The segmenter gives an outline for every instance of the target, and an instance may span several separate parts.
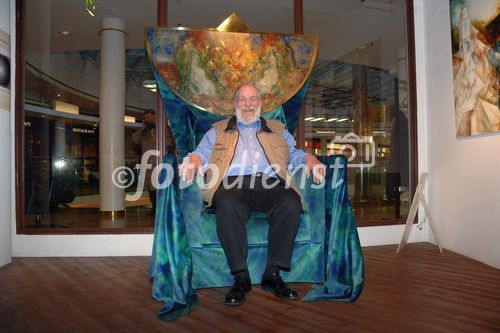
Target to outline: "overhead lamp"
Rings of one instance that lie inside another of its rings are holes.
[[[341,118],[337,120],[335,121],[337,122],[344,122],[349,120],[349,118]]]
[[[303,120],[308,121],[309,121],[313,119],[315,119],[315,117],[308,117]]]
[[[125,115],[124,117],[124,121],[128,123],[135,123],[136,121],[136,117],[130,116]]]
[[[59,32],[60,34],[61,35],[67,37],[67,36],[71,36],[72,34],[71,32],[66,30],[63,30]]]
[[[326,120],[324,121],[326,122],[330,122],[338,120],[340,118],[330,118]]]
[[[56,160],[54,164],[57,169],[63,169],[66,165],[66,161],[65,163],[64,159]]]
[[[53,102],[53,108],[55,111],[68,113],[73,114],[79,114],[79,106],[74,104],[68,103],[58,100],[54,99]]]
[[[150,90],[150,91],[154,92],[158,91],[157,90],[156,82],[153,80],[145,80],[142,84],[143,87]]]
[[[86,0],[86,10],[93,18],[95,15],[95,0]]]
[[[319,121],[326,119],[324,117],[320,117],[318,118],[313,119],[310,121],[314,122]]]

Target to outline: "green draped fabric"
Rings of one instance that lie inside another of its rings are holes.
[[[327,254],[325,262],[326,268],[325,276],[326,282],[322,285],[313,285],[311,291],[302,299],[306,301],[331,300],[349,302],[354,301],[360,296],[364,283],[364,261],[354,216],[347,190],[347,162],[345,157],[339,157],[335,162],[324,157],[319,157],[324,164],[334,167],[334,173],[327,173],[326,184],[340,184],[332,190],[326,189],[325,194],[326,223],[325,248]],[[335,167],[337,165],[342,167]]]
[[[165,303],[160,310],[158,317],[165,321],[171,321],[193,310],[199,300],[191,285],[192,273],[192,259],[185,225],[179,203],[179,181],[176,156],[169,155],[164,158],[164,163],[171,165],[175,171],[172,180],[172,184],[165,189],[159,191],[159,195],[156,214],[154,241],[149,274],[153,279],[152,295],[157,300]],[[168,175],[164,169],[159,179],[163,182]]]

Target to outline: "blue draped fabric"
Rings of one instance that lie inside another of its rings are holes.
[[[324,285],[314,284],[311,291],[302,299],[306,301],[331,300],[347,302],[355,301],[361,294],[364,283],[364,261],[354,216],[347,190],[347,162],[345,157],[341,158],[343,162],[329,160],[324,157],[319,157],[321,161],[327,165],[337,166],[334,173],[327,173],[326,184],[334,184],[334,189],[325,191],[326,227],[325,250],[327,254],[325,258],[326,272]]]
[[[218,274],[207,273],[204,267],[208,261],[220,271],[224,271],[225,259],[222,249],[210,244],[204,247],[193,246],[198,235],[188,232],[192,225],[197,223],[203,227],[204,237],[212,237],[209,229],[214,225],[213,217],[201,212],[202,203],[200,192],[194,186],[181,189],[177,170],[180,158],[195,148],[203,135],[214,122],[224,118],[219,115],[215,115],[189,106],[169,89],[155,72],[159,91],[162,97],[164,106],[179,152],[181,156],[166,155],[162,162],[173,167],[161,173],[160,184],[168,178],[172,181],[171,185],[158,191],[158,197],[154,241],[149,275],[153,278],[153,298],[164,303],[158,315],[163,321],[171,321],[192,311],[199,302],[194,288],[223,286],[231,284],[231,275],[222,273]],[[301,217],[301,224],[325,223],[321,228],[311,228],[303,231],[302,235],[309,235],[309,241],[301,241],[300,230],[294,248],[294,259],[291,272],[284,272],[283,276],[286,281],[301,281],[318,282],[305,297],[305,301],[327,300],[346,301],[354,301],[362,291],[364,278],[363,259],[354,217],[347,191],[347,159],[343,156],[329,156],[322,159],[327,166],[338,164],[336,169],[328,169],[325,188],[320,199],[314,195],[308,197],[309,210],[308,215]],[[267,119],[278,119],[287,125],[288,130],[293,134],[308,84],[305,84],[296,95],[281,107],[263,114]],[[254,282],[261,272],[267,252],[265,245],[261,246],[249,246],[249,268]],[[267,228],[256,226],[260,238],[267,239],[264,233]],[[258,220],[259,216],[252,216],[249,225]],[[330,184],[341,183],[333,189]],[[309,193],[301,193],[302,198]]]
[[[178,164],[176,156],[167,155],[163,161],[174,168],[169,169],[171,176],[164,168],[159,179],[161,185],[169,175],[173,183],[165,189],[160,189],[156,213],[155,231],[149,276],[153,278],[152,296],[156,299],[165,303],[160,310],[158,317],[165,321],[171,321],[192,311],[198,303],[198,298],[191,285],[192,273],[192,259],[185,226],[179,203],[179,187]]]

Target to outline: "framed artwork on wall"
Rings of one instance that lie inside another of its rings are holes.
[[[496,132],[500,132],[499,85],[500,55],[500,40],[499,36],[500,24],[500,0],[450,0],[451,22],[451,31],[453,62],[454,96],[456,132],[456,137],[467,137]]]

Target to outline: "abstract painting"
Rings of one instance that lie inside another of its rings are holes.
[[[500,21],[500,0],[450,0],[454,90],[456,137],[467,137],[500,131],[499,86],[500,56],[500,42],[499,37]]]
[[[232,102],[234,92],[241,83],[253,83],[260,89],[262,97],[262,111],[265,112],[276,108],[294,96],[306,81],[313,67],[317,52],[317,36],[274,33],[248,33],[208,30],[192,30],[158,27],[146,29],[146,45],[152,64],[165,83],[172,91],[189,104],[206,111],[224,115],[233,113]]]

